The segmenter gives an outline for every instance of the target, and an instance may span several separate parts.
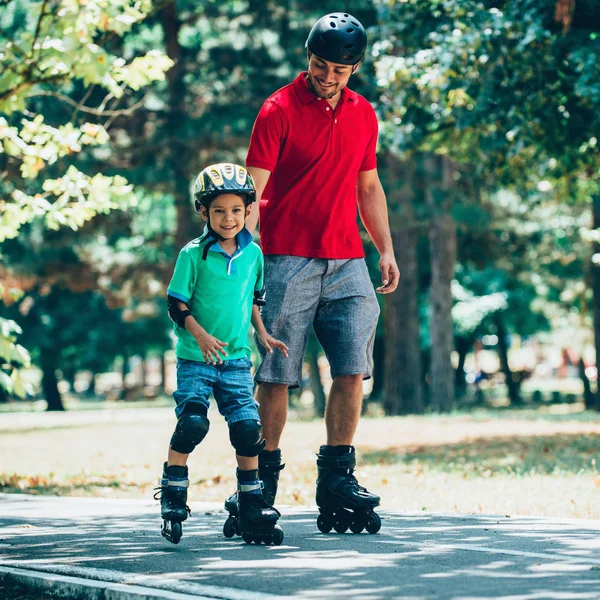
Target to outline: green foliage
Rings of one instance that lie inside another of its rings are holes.
[[[380,85],[384,88],[382,107],[388,142],[398,150],[421,149],[450,154],[459,163],[469,164],[475,171],[508,183],[531,181],[533,186],[545,178],[556,179],[576,174],[587,179],[599,171],[598,141],[594,134],[600,123],[600,96],[598,92],[598,59],[600,55],[600,20],[593,0],[578,0],[573,25],[565,35],[554,19],[556,0],[454,1],[378,0],[381,23],[374,49]]]
[[[173,62],[161,52],[153,50],[127,61],[109,47],[118,48],[117,40],[148,15],[152,8],[151,0],[57,0],[27,1],[10,0],[3,4],[0,20],[0,56],[3,66],[0,76],[0,151],[0,243],[16,238],[26,224],[41,221],[47,229],[56,230],[64,226],[76,230],[99,214],[134,206],[137,199],[132,186],[121,175],[86,174],[76,165],[84,148],[105,148],[110,140],[106,128],[97,122],[77,122],[75,116],[81,109],[100,118],[115,113],[115,102],[126,94],[163,79]],[[20,330],[15,323],[4,321],[0,338],[1,357],[0,385],[16,395],[23,395],[18,367],[28,365],[29,358],[15,343],[15,336]],[[72,114],[51,112],[46,97],[69,101],[75,108]],[[96,109],[85,108],[84,103],[94,90],[105,89],[102,101]],[[68,95],[76,86],[84,91],[83,99],[76,103]],[[113,100],[111,110],[106,109]]]

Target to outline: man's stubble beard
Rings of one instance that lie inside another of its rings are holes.
[[[334,92],[328,95],[321,94],[315,86],[310,76],[309,75],[306,79],[311,90],[317,97],[328,100],[332,98],[336,95],[342,91],[338,86]]]

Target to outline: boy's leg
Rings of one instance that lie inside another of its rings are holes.
[[[209,426],[207,415],[209,403],[208,399],[211,389],[210,380],[216,378],[214,367],[203,363],[179,359],[177,365],[177,389],[174,393],[174,398],[177,402],[176,413],[178,420],[169,445],[167,462],[164,463],[159,490],[161,505],[161,515],[164,520],[179,523],[185,520],[191,512],[187,504],[187,491],[189,484],[187,464],[188,456],[207,434]]]

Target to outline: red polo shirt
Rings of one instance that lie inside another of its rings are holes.
[[[268,170],[271,174],[260,204],[260,236],[264,254],[282,254],[314,258],[343,259],[364,257],[364,253],[357,224],[357,200],[356,185],[359,171],[368,171],[376,168],[377,119],[373,108],[365,98],[347,88],[342,89],[341,97],[335,110],[311,92],[305,79],[306,73],[301,73],[292,83],[280,89],[265,101],[254,125],[246,163],[250,167],[256,167]]]

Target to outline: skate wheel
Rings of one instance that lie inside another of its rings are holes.
[[[348,529],[349,523],[342,517],[338,517],[333,525],[334,528],[336,532],[341,534],[345,533]]]
[[[172,522],[171,527],[171,534],[170,541],[175,544],[178,544],[181,539],[182,535],[182,526],[180,522]]]
[[[284,534],[283,530],[279,525],[275,525],[274,529],[272,533],[271,538],[273,544],[278,546],[282,543],[284,538]]]
[[[381,519],[378,514],[374,512],[368,515],[365,527],[368,533],[373,534],[377,533],[381,527]]]
[[[243,532],[242,534],[242,538],[245,543],[248,544],[252,544],[253,540],[253,534],[249,532]]]
[[[317,526],[319,530],[323,533],[329,533],[334,525],[330,519],[321,513],[317,519]]]
[[[365,527],[365,519],[360,516],[354,516],[350,522],[349,527],[353,533],[358,534],[362,532]]]
[[[223,534],[225,538],[232,538],[236,534],[237,530],[237,519],[231,516],[229,516],[226,520],[223,526]]]

